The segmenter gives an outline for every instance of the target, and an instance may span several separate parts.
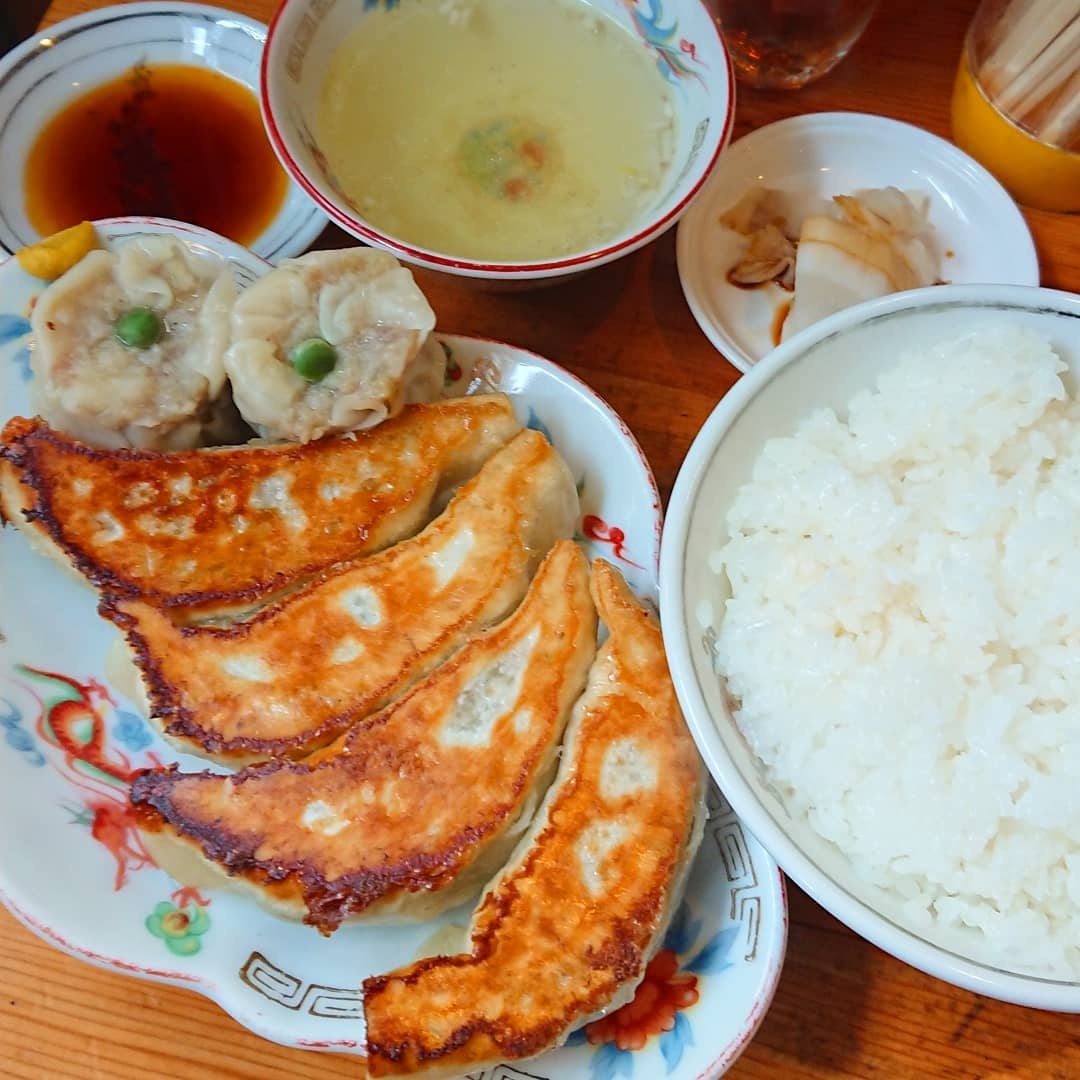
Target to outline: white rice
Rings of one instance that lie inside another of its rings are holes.
[[[1080,977],[1080,404],[1067,393],[1059,374],[1066,369],[1045,340],[1027,331],[999,326],[905,358],[870,391],[851,399],[846,422],[827,409],[808,415],[792,437],[768,441],[727,515],[728,543],[713,555],[713,569],[728,576],[732,590],[718,634],[717,665],[738,704],[737,722],[793,814],[847,854],[860,876],[902,898],[904,915],[917,928],[938,932],[975,927],[980,958],[1061,978]]]

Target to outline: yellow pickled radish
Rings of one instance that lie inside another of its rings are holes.
[[[36,243],[20,249],[16,254],[17,263],[34,277],[49,281],[55,280],[77,263],[91,250],[97,246],[97,237],[92,222],[83,221],[78,224],[60,231]]]

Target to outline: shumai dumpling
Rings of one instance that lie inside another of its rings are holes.
[[[263,437],[305,442],[332,433],[369,428],[398,413],[407,402],[433,400],[441,390],[446,358],[439,344],[429,337],[436,316],[408,270],[389,254],[369,248],[311,252],[299,258],[285,260],[243,292],[232,310],[232,342],[224,359],[238,409],[246,421]]]
[[[53,426],[78,439],[101,447],[175,450],[234,440],[244,430],[228,393],[223,356],[229,342],[229,313],[237,290],[228,264],[216,256],[197,254],[171,235],[144,235],[128,241],[114,251],[92,250],[43,292],[32,313],[32,401],[37,412]]]

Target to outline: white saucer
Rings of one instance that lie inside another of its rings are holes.
[[[925,192],[931,198],[930,221],[937,237],[943,280],[953,283],[1039,284],[1039,268],[1033,240],[1023,216],[1004,188],[981,166],[949,142],[919,128],[887,118],[857,113],[818,113],[789,118],[758,129],[730,146],[721,156],[708,182],[680,223],[677,240],[678,271],[687,302],[706,336],[735,367],[744,372],[774,346],[773,325],[778,307],[792,295],[773,285],[747,291],[728,284],[725,275],[730,266],[730,233],[719,224],[718,217],[754,185],[778,189],[787,195],[791,214],[797,221],[823,208],[833,195],[888,185]]]

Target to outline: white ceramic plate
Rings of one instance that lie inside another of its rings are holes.
[[[240,896],[182,889],[149,861],[128,814],[125,784],[109,773],[172,759],[197,769],[205,763],[175,755],[106,681],[103,662],[114,631],[97,617],[94,593],[29,547],[24,536],[9,528],[0,531],[0,822],[0,900],[29,927],[61,949],[112,969],[189,987],[214,999],[248,1029],[286,1045],[364,1054],[363,1023],[358,985],[369,974],[392,969],[424,953],[441,924],[466,925],[470,911],[459,908],[438,922],[410,928],[347,926],[327,940],[309,927],[279,921]],[[635,1052],[578,1032],[567,1047],[519,1068],[504,1066],[483,1074],[484,1080],[523,1077],[551,1080],[603,1080],[612,1076],[683,1080],[720,1075],[749,1039],[769,1005],[781,967],[786,939],[786,903],[779,869],[713,790],[712,814],[683,905],[665,941],[674,975],[656,988],[682,1002],[670,1031],[650,1031],[648,1014],[636,1031],[644,1045]],[[655,594],[660,528],[660,503],[648,465],[624,424],[583,383],[548,361],[506,344],[444,335],[450,358],[447,394],[464,393],[479,380],[509,392],[523,421],[546,431],[570,464],[581,491],[580,537],[590,555],[602,555],[617,565],[641,594]],[[0,418],[28,411],[27,313],[42,286],[11,261],[0,265]]]
[[[733,365],[744,372],[774,346],[778,310],[792,295],[773,284],[752,291],[729,285],[725,275],[734,260],[732,235],[717,219],[755,185],[784,191],[792,225],[825,207],[833,195],[888,185],[925,192],[931,199],[930,220],[937,239],[942,279],[949,283],[1040,284],[1037,256],[1028,225],[1008,193],[985,169],[951,143],[914,126],[878,116],[853,113],[805,114],[770,124],[738,140],[720,158],[707,184],[679,226],[677,241],[678,272],[688,304],[706,336]]]
[[[170,0],[154,0],[95,9],[55,24],[17,46],[0,59],[0,244],[10,252],[40,239],[25,213],[22,176],[27,154],[45,119],[57,112],[83,88],[104,83],[128,71],[136,62],[206,65],[242,83],[258,96],[259,63],[268,31],[265,23],[222,8]],[[280,210],[251,245],[256,254],[273,261],[305,252],[327,225],[327,217],[291,180]]]

